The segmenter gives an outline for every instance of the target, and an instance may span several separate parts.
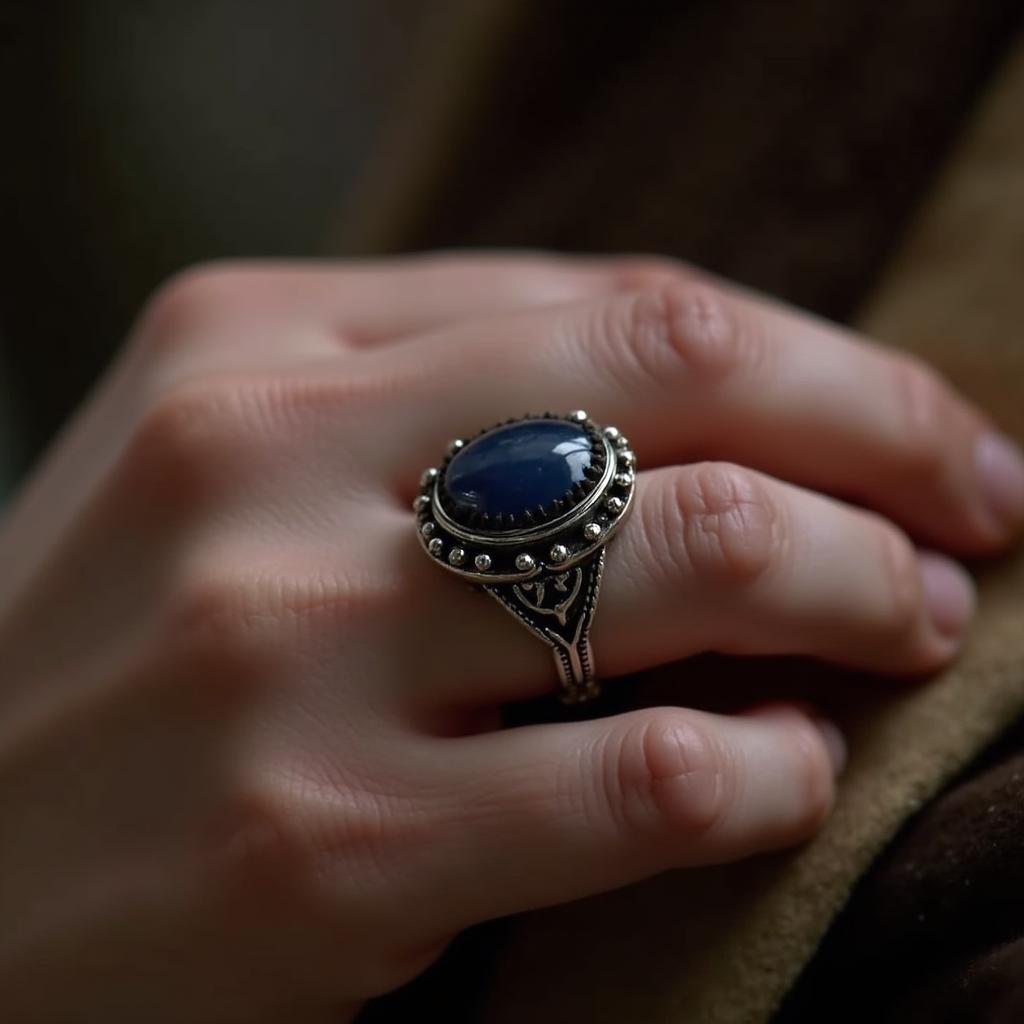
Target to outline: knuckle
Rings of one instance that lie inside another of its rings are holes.
[[[225,779],[223,793],[215,808],[211,861],[236,883],[253,883],[261,887],[295,884],[307,892],[328,876],[349,872],[360,877],[363,894],[372,908],[375,898],[387,892],[395,855],[407,855],[430,841],[416,813],[410,813],[405,798],[376,791],[360,780],[355,772],[332,773],[329,794],[324,791],[322,782],[264,762],[259,765],[234,765],[234,773]]]
[[[165,282],[149,300],[140,318],[137,335],[156,348],[168,346],[177,347],[182,341],[198,336],[206,325],[250,299],[260,286],[260,272],[243,263],[226,261],[201,264],[184,269]]]
[[[185,601],[179,601],[153,652],[154,670],[147,675],[182,714],[193,721],[232,723],[268,694],[280,691],[285,681],[292,678],[294,668],[281,645],[265,634],[258,634],[228,613],[213,621],[195,607],[187,611]]]
[[[893,384],[902,424],[900,440],[901,454],[901,472],[909,474],[915,482],[932,483],[946,475],[948,462],[946,438],[952,421],[953,407],[948,387],[937,371],[922,361],[910,356],[897,356],[893,369]]]
[[[212,663],[203,675],[211,676],[224,668],[226,659],[245,668],[259,661],[269,647],[259,639],[269,632],[268,625],[277,615],[275,604],[269,597],[269,590],[256,575],[247,571],[234,571],[219,568],[183,570],[168,600],[167,621],[170,634],[179,638],[185,649]]]
[[[237,772],[210,801],[210,810],[199,823],[192,879],[206,919],[232,937],[260,929],[271,935],[283,932],[298,942],[306,962],[321,972],[335,962],[340,952],[360,961],[359,991],[366,999],[398,986],[430,964],[441,952],[446,942],[420,930],[402,940],[383,942],[379,925],[382,918],[399,920],[407,907],[396,894],[396,873],[408,867],[407,827],[401,826],[392,837],[394,812],[385,801],[363,791],[332,786],[330,797],[321,796],[318,783],[277,776],[265,768]]]
[[[597,356],[603,355],[608,368],[615,377],[635,386],[638,377],[646,386],[653,382],[661,388],[677,383],[681,375],[707,384],[747,366],[756,352],[756,335],[740,328],[740,322],[731,303],[717,288],[702,283],[674,281],[608,300],[602,304],[600,320],[595,332],[598,339]]]
[[[609,798],[622,827],[630,831],[657,829],[691,837],[710,831],[728,815],[733,804],[738,783],[738,766],[735,758],[709,727],[697,717],[674,709],[662,709],[656,712],[642,714],[623,728],[619,736],[612,741],[613,756],[608,780]]]
[[[266,562],[230,546],[198,545],[181,557],[156,614],[154,640],[147,647],[138,677],[144,686],[151,686],[190,719],[229,721],[267,699],[293,699],[309,675],[309,666],[295,644],[300,636],[315,644],[325,637],[343,643],[380,635],[384,624],[395,622],[395,607],[406,600],[398,585],[375,585],[354,574],[328,573]],[[348,666],[334,675],[334,685],[339,693],[353,685],[359,674]]]
[[[644,505],[646,539],[660,564],[664,564],[672,574],[697,578],[707,585],[732,587],[751,583],[772,570],[782,559],[786,532],[783,508],[759,476],[740,467],[724,463],[704,463],[672,474],[659,500]]]
[[[200,382],[180,386],[159,398],[141,414],[121,456],[120,467],[128,489],[138,499],[150,502],[157,501],[165,508],[188,507],[215,493],[224,483],[230,471],[237,471],[256,449],[253,417],[245,387],[213,382]]]
[[[207,545],[198,547],[182,564],[169,601],[168,619],[173,634],[187,638],[192,649],[233,652],[247,671],[252,661],[270,664],[270,656],[282,633],[329,631],[340,636],[365,632],[380,622],[393,622],[407,612],[413,600],[402,580],[384,576],[368,578],[359,568],[310,567],[294,558],[283,564],[269,560],[257,560],[241,551],[218,551]]]
[[[315,377],[306,375],[278,376],[261,381],[258,396],[265,419],[296,429],[337,423],[339,415],[346,415],[346,425],[353,424],[370,411],[378,415],[380,410],[405,396],[400,372],[391,367],[346,365],[341,373],[322,372]]]
[[[911,541],[900,529],[886,522],[880,522],[880,556],[887,595],[887,599],[883,604],[884,632],[899,636],[911,632],[917,625],[920,617],[922,604],[922,587],[918,559]]]
[[[291,567],[268,566],[249,588],[251,606],[261,615],[289,621],[302,629],[325,629],[342,637],[356,633],[364,635],[381,624],[406,620],[415,615],[419,607],[416,597],[404,580],[385,573],[366,572],[364,566],[349,562],[344,564],[313,566],[297,564]]]
[[[225,780],[224,790],[213,803],[213,808],[201,839],[206,884],[217,899],[244,899],[253,907],[280,910],[282,905],[294,907],[301,896],[307,893],[316,862],[313,831],[288,787],[260,781],[244,783],[238,780]]]
[[[205,466],[219,447],[217,443],[224,433],[228,420],[224,392],[207,386],[188,385],[175,390],[160,398],[143,413],[133,433],[132,454],[143,467],[156,466],[160,473],[189,470],[197,464]]]
[[[671,352],[685,372],[704,378],[713,378],[743,370],[750,361],[754,351],[754,335],[744,330],[733,306],[719,289],[707,284],[688,283],[666,287],[662,293],[663,316],[665,323],[665,339]]]

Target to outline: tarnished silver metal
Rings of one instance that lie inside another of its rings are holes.
[[[552,647],[563,703],[576,703],[596,697],[600,691],[590,650],[589,631],[597,603],[604,566],[605,546],[631,512],[635,487],[635,454],[618,428],[596,424],[581,409],[563,416],[548,414],[513,419],[466,437],[461,445],[451,445],[443,461],[424,473],[416,502],[417,532],[422,548],[440,567],[480,586],[535,635]],[[445,475],[450,460],[475,440],[493,430],[518,422],[538,419],[561,420],[583,428],[590,439],[593,465],[585,487],[577,487],[570,500],[554,502],[552,508],[511,523],[457,521],[459,511],[446,502]]]
[[[569,555],[568,549],[565,545],[559,544],[554,544],[549,551],[549,558],[552,564],[560,565],[565,562]]]

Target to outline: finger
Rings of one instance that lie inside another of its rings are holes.
[[[407,257],[382,264],[351,265],[341,274],[329,272],[310,282],[311,289],[319,283],[322,312],[341,326],[342,333],[353,345],[370,346],[413,335],[467,318],[480,318],[593,299],[626,286],[632,278],[626,263],[552,255],[466,252],[462,253],[434,253]]]
[[[400,370],[410,421],[431,426],[393,450],[395,483],[413,481],[447,440],[524,411],[586,409],[600,421],[613,423],[627,432],[645,466],[711,457],[741,462],[877,509],[898,521],[925,543],[963,553],[982,553],[1003,545],[1024,516],[1024,464],[996,443],[988,420],[921,362],[870,343],[832,325],[692,279],[576,305],[453,327],[422,344],[402,346]]]
[[[152,301],[139,329],[143,334],[188,341],[193,345],[241,346],[250,354],[254,348],[280,354],[315,353],[338,347],[372,347],[396,338],[426,331],[463,319],[506,314],[519,310],[591,299],[628,285],[636,276],[628,262],[551,256],[484,253],[436,253],[380,261],[265,261],[212,263],[187,270],[166,284]]]
[[[357,375],[347,361],[336,359],[340,348],[378,343],[406,332],[425,331],[468,315],[479,316],[592,298],[633,282],[640,263],[548,256],[504,256],[486,253],[457,255],[431,254],[379,262],[227,261],[189,268],[168,281],[148,303],[134,331],[137,343],[129,347],[118,370],[119,389],[157,396],[184,382],[234,369],[252,377],[275,372],[290,380],[312,379],[341,381]]]
[[[432,883],[421,887],[432,905],[419,912],[441,914],[458,925],[573,899],[616,888],[667,869],[725,862],[800,842],[821,826],[833,799],[835,729],[819,726],[801,710],[779,707],[746,716],[721,716],[675,708],[655,708],[582,723],[538,725],[452,741],[439,765],[444,818],[459,825],[436,830],[422,872]]]
[[[937,669],[954,657],[973,609],[973,589],[967,573],[941,555],[918,553],[904,533],[880,516],[734,465],[709,463],[640,473],[634,513],[609,544],[600,600],[592,625],[591,641],[598,673],[609,677],[641,670],[710,650],[734,654],[803,655],[890,674],[917,674]],[[424,702],[484,703],[533,697],[554,688],[550,652],[495,603],[468,590],[427,564],[420,591],[431,595],[404,629],[420,639],[416,649],[449,652],[429,660],[409,684]]]

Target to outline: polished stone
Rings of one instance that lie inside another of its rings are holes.
[[[562,497],[576,484],[586,479],[586,471],[593,461],[590,438],[580,426],[563,420],[540,420],[523,421],[499,427],[469,443],[449,463],[445,476],[444,487],[448,497],[457,507],[493,516],[516,516]]]

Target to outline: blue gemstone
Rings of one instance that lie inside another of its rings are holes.
[[[520,421],[497,428],[471,442],[452,458],[445,473],[444,488],[449,499],[458,509],[474,511],[492,516],[516,516],[563,497],[575,484],[586,480],[585,472],[592,462],[591,440],[581,427],[566,421],[537,419]]]

